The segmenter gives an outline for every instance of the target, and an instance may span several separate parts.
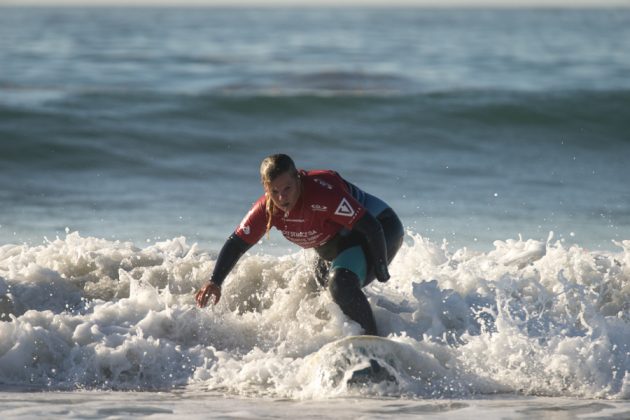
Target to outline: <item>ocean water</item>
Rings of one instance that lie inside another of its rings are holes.
[[[556,415],[627,419],[630,411],[630,198],[628,160],[630,153],[630,9],[446,9],[270,8],[0,8],[0,13],[0,408],[3,417],[39,417],[42,404],[58,415],[99,418],[136,414],[156,417],[195,416],[191,407],[225,417],[278,417],[294,412],[314,417],[331,408],[342,417],[481,415],[491,418],[552,418]],[[288,152],[302,169],[334,169],[362,188],[384,199],[399,213],[407,231],[404,246],[391,267],[392,280],[366,288],[381,332],[406,351],[392,360],[388,346],[363,349],[334,347],[337,339],[360,333],[312,279],[313,253],[297,249],[275,234],[245,255],[227,280],[222,301],[214,309],[196,309],[192,294],[211,274],[219,248],[261,192],[257,171],[263,156]],[[397,380],[355,388],[338,379],[365,365],[370,357],[380,359]]]

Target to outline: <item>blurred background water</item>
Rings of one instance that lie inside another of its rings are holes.
[[[288,152],[303,169],[330,168],[395,206],[406,227],[438,242],[445,238],[454,245],[488,249],[494,240],[518,237],[545,239],[549,233],[593,249],[611,249],[611,241],[630,238],[630,197],[626,159],[630,151],[630,58],[625,41],[630,38],[630,12],[626,9],[406,9],[308,8],[304,9],[154,8],[34,8],[0,8],[0,243],[37,243],[63,233],[66,227],[84,235],[141,242],[183,236],[212,248],[219,247],[261,192],[257,171],[262,157],[275,152]]]

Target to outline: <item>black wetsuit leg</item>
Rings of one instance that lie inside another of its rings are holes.
[[[326,287],[328,282],[328,275],[330,268],[331,262],[325,259],[320,256],[318,256],[316,260],[314,269],[315,273],[315,277],[320,286]]]
[[[327,285],[333,299],[347,316],[362,326],[366,335],[378,335],[373,313],[368,301],[362,290],[361,281],[354,272],[343,268],[336,268],[328,273],[330,262],[337,255],[350,247],[359,245],[363,246],[362,238],[358,234],[351,232],[345,235],[339,235],[322,248],[317,250],[320,256],[317,261],[316,276],[321,285]],[[377,220],[381,223],[386,240],[388,263],[390,263],[402,245],[404,233],[402,224],[394,211],[389,208],[377,215]],[[369,260],[367,274],[364,285],[369,284],[375,277]]]
[[[376,325],[371,307],[365,295],[361,289],[359,279],[356,274],[349,270],[342,268],[335,268],[329,274],[328,288],[335,303],[337,303],[346,316],[358,323],[364,330],[364,334],[369,335],[378,335]]]

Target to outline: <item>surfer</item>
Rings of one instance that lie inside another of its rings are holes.
[[[388,266],[402,244],[404,232],[398,216],[387,204],[378,198],[363,191],[332,170],[298,170],[290,157],[284,154],[276,154],[265,158],[261,165],[260,172],[264,193],[256,202],[232,235],[227,239],[218,256],[210,281],[197,292],[195,297],[198,307],[205,307],[211,298],[216,305],[221,296],[221,286],[224,280],[241,256],[262,238],[272,227],[276,227],[288,240],[304,248],[314,248],[318,255],[317,277],[320,284],[327,286],[333,299],[347,316],[361,325],[366,335],[377,335],[377,328],[369,302],[361,289],[375,279],[384,282],[390,279]]]

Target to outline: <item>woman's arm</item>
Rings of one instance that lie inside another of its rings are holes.
[[[205,307],[211,295],[213,297],[213,303],[216,304],[219,300],[221,296],[221,285],[229,273],[244,253],[252,247],[253,245],[246,242],[234,233],[227,240],[223,246],[219,254],[209,283],[200,289],[196,294],[195,299],[199,307]]]
[[[377,279],[382,282],[388,281],[390,277],[387,266],[387,252],[385,236],[381,225],[376,218],[366,211],[362,217],[354,224],[353,229],[362,234],[365,238],[369,254],[371,254],[366,257],[371,258],[374,268],[374,273]]]

